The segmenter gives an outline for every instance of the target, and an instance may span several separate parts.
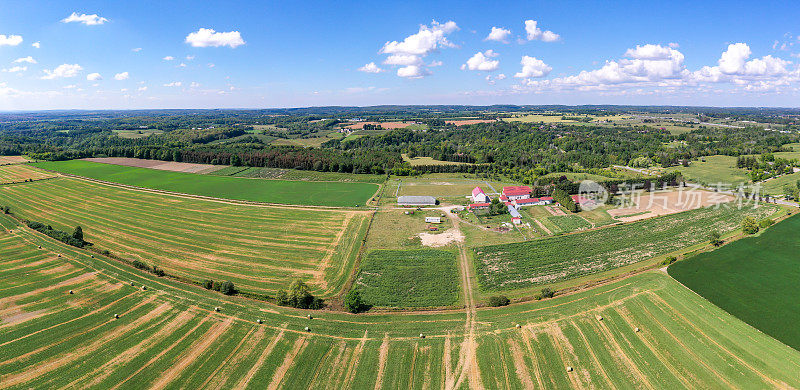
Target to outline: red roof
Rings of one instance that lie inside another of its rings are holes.
[[[516,202],[517,204],[521,204],[534,203],[538,202],[541,200],[538,198],[529,198],[525,199],[518,199],[513,202]]]
[[[579,195],[572,195],[572,197],[573,201],[579,204],[588,203],[594,202],[593,201],[587,198],[583,197]]]
[[[469,208],[489,207],[492,204],[490,203],[475,203],[469,205]]]
[[[553,201],[554,199],[552,197],[548,196],[547,197],[543,197],[539,198],[540,200],[545,201]]]
[[[503,188],[503,194],[507,196],[512,196],[529,195],[532,190],[529,186],[508,186]]]
[[[475,187],[472,191],[472,196],[474,197],[480,194],[484,194],[484,191],[479,187]]]
[[[500,201],[504,202],[508,201],[508,197],[504,195],[501,195],[499,198]]]

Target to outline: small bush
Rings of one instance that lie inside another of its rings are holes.
[[[505,296],[501,295],[499,296],[491,296],[488,301],[489,306],[495,307],[506,306],[510,303],[510,299]]]
[[[146,264],[138,260],[134,260],[132,263],[133,266],[138,269],[143,270],[150,271],[150,267]]]
[[[759,222],[759,227],[763,229],[764,229],[772,225],[775,222],[771,219],[767,218],[760,221]]]
[[[751,216],[746,216],[742,221],[741,225],[743,233],[748,234],[756,234],[759,230],[759,225],[755,218]]]
[[[221,283],[220,288],[220,292],[226,295],[232,295],[236,294],[236,290],[234,284],[230,281],[225,281]]]
[[[720,246],[724,243],[719,232],[715,230],[709,234],[709,240],[712,245],[716,247]]]
[[[157,276],[162,277],[166,275],[165,271],[162,269],[154,265],[152,268],[152,273]]]
[[[551,298],[555,295],[555,291],[548,288],[543,288],[541,291],[541,296],[544,298]]]
[[[352,313],[357,313],[365,311],[369,309],[369,306],[364,302],[358,289],[352,289],[345,295],[343,304],[346,310]]]
[[[205,279],[202,284],[203,288],[208,289],[206,290],[211,290],[213,286],[213,281],[209,279]]]
[[[677,261],[677,257],[673,256],[667,256],[660,264],[663,266],[667,266],[672,264]]]

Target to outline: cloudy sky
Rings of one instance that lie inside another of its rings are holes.
[[[800,5],[792,2],[674,1],[655,5],[643,1],[525,2],[353,2],[192,2],[0,1],[0,110],[165,108],[288,107],[324,105],[434,104],[644,104],[800,107]]]

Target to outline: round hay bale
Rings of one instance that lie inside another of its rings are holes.
[[[573,371],[573,367],[569,366],[566,367],[567,372],[571,372]]]
[[[41,244],[40,246],[39,244],[38,249],[42,249]]]
[[[422,339],[426,338],[425,337],[425,335],[424,334],[420,333],[419,337]]]
[[[220,307],[216,307],[215,306],[214,311],[219,312],[221,311],[221,308]]]
[[[636,333],[640,332],[640,328],[636,327],[635,330],[635,332],[638,332]]]
[[[599,315],[596,317],[598,321],[602,321],[603,319],[603,317]]]
[[[307,317],[309,319],[313,319],[313,316],[310,314],[308,314]]]
[[[258,324],[262,324],[264,322],[260,319],[259,319],[256,321]]]
[[[135,286],[135,284],[132,280],[130,283],[131,286]]]
[[[117,319],[119,318],[119,315],[118,314],[114,314],[114,318]]]
[[[63,256],[60,254],[58,254],[57,257],[60,258]]]
[[[91,258],[94,258],[94,255],[90,255]]]
[[[515,326],[517,329],[521,328],[521,325],[520,324],[516,324]]]
[[[142,286],[142,290],[147,290],[147,287],[146,286]]]
[[[310,332],[310,327],[307,326],[303,329],[307,332]]]
[[[73,290],[69,290],[69,292],[67,292],[71,295],[74,294]]]

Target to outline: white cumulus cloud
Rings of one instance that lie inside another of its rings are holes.
[[[173,56],[166,56],[162,58],[164,61],[171,61],[175,59]]]
[[[129,77],[129,72],[123,72],[115,74],[114,79],[119,81],[128,79]]]
[[[521,78],[534,78],[543,77],[547,75],[553,69],[541,60],[526,55],[522,57],[520,62],[522,66],[521,71],[515,74],[514,77]]]
[[[221,32],[217,32],[213,29],[201,28],[197,32],[193,32],[187,35],[185,42],[194,47],[214,47],[227,46],[233,48],[246,44],[244,40],[243,40],[239,31]]]
[[[41,46],[39,41],[32,43],[31,46],[38,49]]]
[[[27,71],[27,67],[25,66],[15,66],[7,69],[3,69],[3,72],[14,73]]]
[[[511,30],[499,27],[492,27],[490,32],[484,40],[487,41],[494,41],[507,43],[509,38],[511,34]]]
[[[411,65],[402,67],[397,70],[397,76],[412,79],[418,79],[430,75],[430,71],[423,67],[418,65]]]
[[[359,68],[357,70],[365,73],[377,73],[384,72],[382,71],[384,70],[377,66],[374,62],[370,62]]]
[[[386,58],[383,64],[392,65],[406,66],[411,65],[420,65],[423,61],[419,56],[411,54],[393,54]]]
[[[73,22],[78,23],[82,23],[85,25],[102,25],[109,20],[96,14],[90,14],[92,15],[84,14],[79,15],[75,12],[74,12],[66,18],[60,20],[64,23],[69,23]]]
[[[174,81],[176,82],[172,82],[165,84],[162,85],[165,87],[179,87],[183,84],[179,81]]]
[[[62,64],[52,70],[44,70],[45,76],[42,76],[41,79],[46,79],[67,78],[76,76],[79,72],[83,70],[81,66],[77,64]]]
[[[551,31],[547,30],[543,30],[538,27],[538,22],[534,20],[527,20],[524,22],[528,40],[540,40],[544,42],[551,42],[556,41],[560,39],[559,35]]]
[[[22,36],[18,35],[6,35],[0,34],[0,46],[16,46],[20,44],[23,40]]]
[[[464,70],[464,69],[482,71],[486,71],[490,72],[499,69],[499,60],[490,59],[499,55],[492,50],[488,50],[484,52],[479,52],[474,55],[468,59],[466,63],[462,65],[461,69]]]
[[[102,80],[102,78],[101,74],[97,73],[91,73],[87,75],[86,78],[89,81],[95,81]]]
[[[139,52],[143,49],[140,47],[135,48],[131,49],[132,52]]]
[[[36,64],[37,62],[35,59],[30,56],[26,56],[28,57],[22,57],[17,59],[12,62],[14,63],[25,63]]]

